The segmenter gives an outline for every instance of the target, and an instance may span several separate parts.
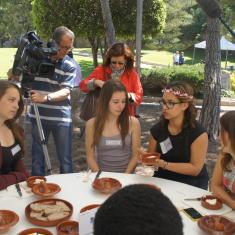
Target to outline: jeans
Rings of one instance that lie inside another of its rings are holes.
[[[43,131],[44,133],[46,145],[48,143],[48,139],[51,132],[52,133],[54,140],[54,141],[56,148],[57,156],[60,163],[60,173],[71,173],[73,172],[71,152],[72,144],[72,126],[64,126],[60,124],[42,124]],[[32,121],[32,175],[45,175],[45,159],[41,142],[36,122]]]

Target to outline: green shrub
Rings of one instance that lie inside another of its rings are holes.
[[[151,95],[156,96],[161,95],[161,91],[166,84],[171,81],[175,80],[179,80],[184,81],[188,83],[194,88],[195,94],[196,97],[201,98],[202,96],[203,85],[204,79],[204,71],[203,66],[193,66],[185,65],[183,66],[178,66],[159,68],[148,70],[142,70],[141,77],[141,79],[144,90],[145,95]]]
[[[221,89],[221,97],[234,97],[235,96],[235,92],[231,90]]]
[[[235,92],[235,72],[234,72],[232,73],[231,74],[230,78],[231,84],[231,90]]]

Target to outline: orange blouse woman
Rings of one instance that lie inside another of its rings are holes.
[[[84,92],[88,92],[97,88],[101,88],[107,80],[114,79],[119,80],[125,87],[128,93],[129,103],[129,114],[133,116],[136,114],[136,107],[140,104],[142,100],[143,92],[142,86],[138,75],[134,68],[134,56],[129,47],[124,43],[114,43],[108,50],[105,57],[104,64],[99,66],[86,78],[80,82],[80,89]]]

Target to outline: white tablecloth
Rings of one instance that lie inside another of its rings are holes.
[[[96,173],[91,173],[89,181],[85,182],[83,181],[84,177],[84,173],[76,173],[72,174],[64,174],[47,176],[47,182],[56,183],[61,186],[61,191],[54,197],[69,201],[74,206],[74,211],[71,219],[78,220],[80,208],[90,204],[101,204],[109,195],[99,193],[93,189],[91,185]],[[133,174],[122,174],[118,173],[102,172],[101,177],[112,177],[118,179],[123,186],[131,184],[142,183],[149,183],[154,184],[161,188],[161,191],[170,198],[179,211],[183,209],[195,205],[186,204],[183,198],[196,197],[200,197],[209,193],[209,192],[192,186],[168,180],[158,178],[142,176]],[[20,218],[19,222],[6,234],[15,235],[26,228],[37,227],[28,222],[25,216],[25,207],[32,202],[43,198],[30,194],[23,193],[24,197],[20,198],[19,197],[16,192],[11,194],[5,190],[0,192],[0,209],[7,209],[15,211],[19,216]],[[180,211],[183,220],[184,228],[184,235],[202,235],[206,234],[197,226],[197,223],[191,220]],[[225,207],[224,213],[219,213],[225,215],[235,220],[235,212]],[[47,229],[56,234],[56,230],[55,227],[47,227]],[[195,209],[199,210],[202,209],[199,202]],[[208,213],[203,214],[216,214],[215,210]],[[11,192],[15,191],[11,187]]]

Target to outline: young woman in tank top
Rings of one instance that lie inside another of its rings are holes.
[[[221,144],[222,148],[221,153],[216,163],[212,178],[211,185],[211,189],[214,195],[218,197],[231,208],[235,210],[235,111],[231,111],[224,114],[220,119],[221,130],[220,135]]]
[[[97,171],[100,169],[104,171],[132,173],[136,165],[137,161],[136,154],[137,156],[137,150],[140,145],[140,125],[138,119],[132,116],[129,116],[128,109],[128,95],[124,86],[119,81],[109,80],[102,87],[97,109],[96,117],[91,119],[86,123],[85,140],[87,162],[92,171]]]

